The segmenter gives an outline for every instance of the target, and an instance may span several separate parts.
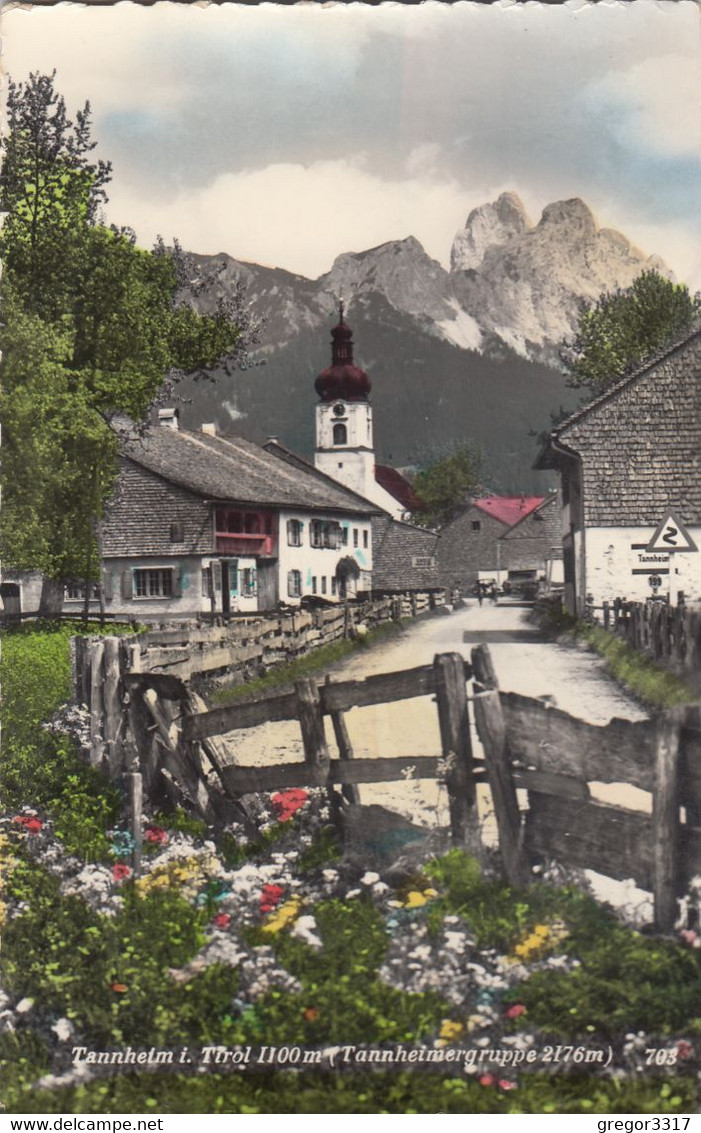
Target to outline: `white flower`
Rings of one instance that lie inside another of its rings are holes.
[[[34,998],[25,997],[16,1004],[15,1011],[18,1014],[24,1014],[30,1011],[34,1004]]]
[[[311,947],[317,949],[322,947],[322,941],[316,933],[318,928],[315,918],[310,915],[305,915],[298,918],[291,930],[290,935],[299,939],[306,943]]]
[[[360,884],[368,886],[373,886],[380,881],[380,876],[375,872],[367,871],[360,880]]]
[[[52,1025],[51,1030],[56,1034],[59,1041],[63,1042],[68,1041],[73,1032],[73,1026],[67,1018],[62,1018]]]

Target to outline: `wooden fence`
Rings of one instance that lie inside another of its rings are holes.
[[[678,674],[696,676],[701,672],[701,604],[687,604],[683,602],[673,607],[663,600],[649,600],[645,602],[630,602],[617,597],[612,603],[604,602],[602,608],[602,616],[604,627],[611,630],[623,638],[634,648]]]
[[[475,700],[476,718],[492,789],[505,871],[514,884],[523,881],[523,863],[540,854],[572,867],[593,870],[618,880],[631,878],[642,888],[653,892],[656,925],[669,930],[676,919],[677,901],[693,876],[701,872],[701,710],[699,705],[682,706],[662,713],[653,721],[632,722],[616,719],[604,726],[591,725],[541,701],[499,690],[487,647],[478,645],[471,656],[482,695]],[[651,793],[652,814],[592,801],[590,783],[622,783]],[[523,815],[516,802],[516,786],[528,786],[528,811]]]
[[[481,854],[476,785],[486,783],[491,791],[505,873],[514,886],[529,882],[533,860],[545,857],[621,880],[630,878],[653,893],[656,925],[668,931],[675,921],[678,898],[701,868],[701,706],[687,705],[664,712],[652,721],[613,720],[605,726],[588,724],[543,701],[500,690],[487,645],[474,647],[471,666],[458,654],[437,654],[432,665],[355,680],[317,684],[311,677],[296,682],[294,690],[209,710],[179,675],[139,671],[140,652],[136,640],[105,638],[88,672],[91,697],[100,696],[105,726],[95,736],[91,759],[113,775],[126,774],[138,866],[142,791],[152,799],[189,807],[211,824],[247,819],[245,796],[306,785],[330,790],[338,819],[344,805],[332,789],[339,785],[347,803],[358,802],[358,784],[402,780],[410,770],[415,779],[441,778],[447,785],[452,840],[479,858]],[[351,709],[429,696],[436,700],[441,750],[434,755],[355,759],[344,714]],[[292,719],[300,721],[305,760],[262,767],[236,766],[231,741],[221,738],[236,730]],[[625,784],[650,794],[651,813],[593,801],[592,783]],[[484,753],[484,760],[473,758],[469,704]],[[325,718],[330,717],[338,756],[332,758],[325,733]],[[527,791],[527,807],[520,805],[519,789]],[[474,675],[472,696],[465,684]]]

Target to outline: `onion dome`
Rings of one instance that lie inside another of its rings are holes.
[[[344,322],[342,301],[339,308],[339,324],[332,329],[332,365],[322,372],[315,381],[315,389],[322,401],[327,402],[337,400],[353,401],[366,400],[372,386],[367,374],[353,363],[352,329]]]

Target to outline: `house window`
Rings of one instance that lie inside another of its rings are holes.
[[[359,533],[357,528],[353,528],[353,544],[354,548],[357,548],[359,543]]]
[[[349,530],[348,526],[342,526],[341,531],[341,542],[343,546],[347,546],[348,542],[349,534]]]
[[[302,542],[302,522],[296,519],[289,519],[287,522],[287,535],[288,545],[293,546],[301,546]]]
[[[342,527],[335,521],[331,521],[311,520],[310,539],[311,546],[319,548],[327,548],[336,549],[340,547],[342,543]]]
[[[347,429],[345,424],[337,422],[333,427],[333,441],[334,445],[345,445],[347,442]]]
[[[288,572],[288,596],[293,597],[300,597],[302,592],[302,578],[300,570],[292,570]]]
[[[331,593],[334,597],[337,593],[337,580],[335,576],[332,576],[331,581]]]
[[[368,549],[369,538],[369,534],[367,530],[363,530],[363,545],[364,549]]]
[[[257,592],[257,573],[255,568],[248,568],[242,569],[241,576],[241,591],[243,596],[255,596]]]
[[[173,570],[169,568],[157,568],[155,569],[137,569],[133,571],[134,598],[160,598],[173,596]]]
[[[324,596],[327,592],[327,579],[324,575],[321,579],[321,592]]]
[[[254,513],[246,513],[244,519],[244,532],[247,534],[252,534],[256,535],[261,533],[261,525],[260,516]]]
[[[317,592],[317,577],[313,575],[312,580],[312,593],[316,594]]]
[[[473,532],[481,532],[481,520],[473,520],[471,523],[471,528]]]
[[[64,599],[70,601],[81,600],[85,600],[85,584],[79,582],[71,581],[64,586]],[[100,596],[98,584],[90,584],[90,600],[99,599]]]
[[[184,542],[184,525],[182,521],[172,522],[170,526],[170,543],[180,543]]]

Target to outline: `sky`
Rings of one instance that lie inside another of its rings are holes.
[[[99,155],[114,165],[106,219],[133,227],[140,243],[148,247],[159,234],[201,254],[227,252],[236,258],[276,266],[315,278],[329,269],[337,255],[414,235],[433,257],[448,267],[452,240],[471,209],[511,189],[520,195],[534,223],[551,201],[581,196],[603,226],[619,229],[646,253],[661,255],[679,279],[701,289],[701,151],[699,10],[693,0],[587,4],[579,0],[564,5],[436,3],[418,5],[175,5],[92,7],[67,4],[2,12],[3,71],[18,82],[32,71],[56,72],[56,84],[72,112],[90,100]]]

